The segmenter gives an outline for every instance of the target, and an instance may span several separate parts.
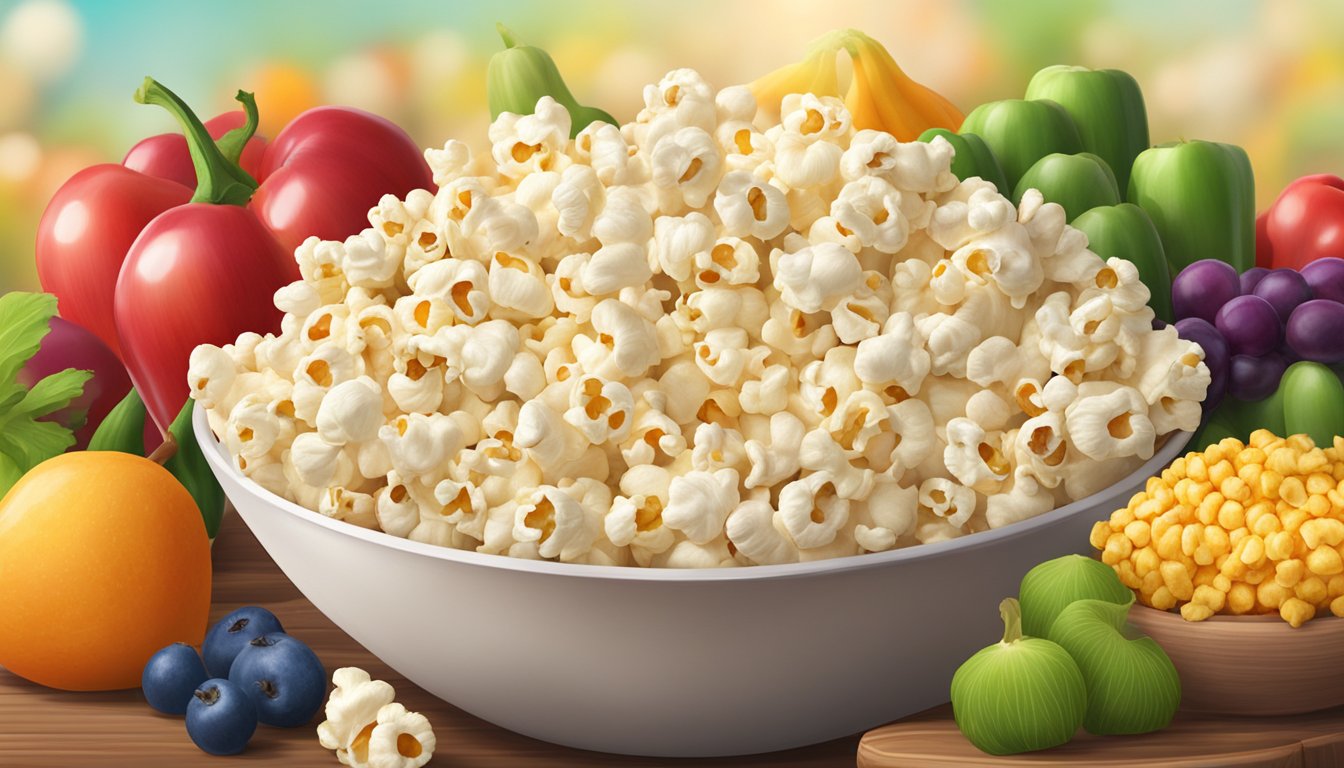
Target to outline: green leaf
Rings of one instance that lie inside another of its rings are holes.
[[[50,330],[50,320],[57,312],[57,299],[50,294],[36,293],[11,292],[0,296],[0,384],[13,386],[18,373],[27,362],[37,352],[42,340]]]
[[[18,382],[17,376],[24,366],[37,352],[43,339],[50,330],[50,320],[57,312],[57,299],[49,294],[13,292],[0,296],[0,457],[5,471],[0,472],[0,494],[7,492],[18,476],[75,444],[76,440],[70,429],[53,422],[38,421],[43,417],[66,406],[83,392],[84,385],[92,376],[92,372],[69,369],[51,375],[37,382],[29,389]]]
[[[183,408],[170,426],[170,433],[177,443],[177,451],[164,465],[192,495],[202,515],[209,537],[213,539],[217,533],[226,499],[196,439],[192,426],[193,400],[188,399]]]

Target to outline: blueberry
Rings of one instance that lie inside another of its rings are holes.
[[[277,633],[258,636],[236,657],[228,678],[245,691],[256,707],[260,722],[273,726],[293,727],[307,724],[322,706],[326,691],[326,675],[323,665],[311,649],[300,641],[286,634]]]
[[[257,712],[251,700],[241,688],[228,680],[215,678],[206,681],[194,692],[186,711],[186,730],[193,742],[202,750],[213,755],[231,755],[241,752],[255,732],[258,722]]]
[[[185,713],[193,693],[209,676],[199,654],[192,646],[182,643],[174,643],[155,653],[146,664],[142,674],[142,691],[151,707],[166,714],[181,715]]]
[[[212,627],[204,639],[202,655],[207,669],[212,677],[227,678],[234,659],[254,638],[267,633],[280,633],[284,631],[278,619],[266,609],[256,606],[247,606],[231,612]]]

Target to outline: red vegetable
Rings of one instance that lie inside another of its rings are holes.
[[[1344,179],[1330,174],[1318,174],[1301,177],[1288,185],[1264,216],[1264,238],[1258,238],[1257,263],[1261,262],[1261,241],[1266,247],[1271,267],[1300,269],[1318,258],[1344,256]]]
[[[84,384],[83,393],[62,410],[43,418],[63,425],[73,430],[77,441],[72,450],[83,450],[96,428],[131,388],[131,383],[121,362],[111,350],[89,331],[60,317],[51,317],[50,332],[42,339],[38,352],[28,360],[18,375],[18,382],[29,387],[47,376],[66,369],[89,370],[94,376]]]
[[[278,328],[280,314],[272,305],[273,291],[299,277],[292,250],[309,236],[341,240],[368,227],[367,213],[385,193],[404,196],[414,189],[430,187],[432,179],[419,148],[395,124],[358,110],[329,107],[306,111],[284,128],[261,156],[257,179],[238,164],[256,127],[256,107],[250,94],[238,94],[246,109],[246,124],[215,140],[179,98],[149,78],[137,94],[137,100],[169,108],[185,126],[197,184],[195,196],[182,184],[113,165],[88,168],[60,189],[43,217],[36,255],[44,288],[60,297],[62,313],[93,330],[119,352],[154,420],[165,430],[187,399],[186,372],[190,351],[200,343],[228,344],[244,331],[266,332]],[[131,152],[131,162],[150,172],[183,177],[169,141],[158,139]]]
[[[122,161],[122,165],[148,175],[175,181],[193,190],[197,185],[197,179],[185,136],[179,133],[166,133],[145,138],[132,147]],[[238,162],[244,171],[255,177],[259,174],[267,142],[264,137],[253,135],[245,144]],[[212,138],[219,140],[231,131],[242,128],[246,122],[245,112],[237,110],[219,115],[203,123]]]

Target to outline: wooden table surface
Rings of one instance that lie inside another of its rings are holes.
[[[932,768],[956,766],[969,768],[1093,766],[1111,768],[1336,768],[1344,765],[1344,708],[1306,715],[1267,718],[1223,717],[1179,713],[1169,728],[1156,733],[1121,737],[1099,737],[1082,734],[1062,747],[1035,753],[997,757],[978,752],[957,730],[949,705],[867,732],[858,749],[859,768]]]
[[[430,718],[439,743],[430,765],[526,768],[533,766],[646,766],[673,765],[683,768],[706,766],[770,766],[812,768],[854,765],[858,735],[808,748],[745,758],[708,760],[658,760],[606,755],[558,747],[507,732],[444,703],[393,672],[318,612],[279,571],[240,519],[231,513],[225,520],[213,551],[215,565],[212,621],[241,605],[258,604],[274,611],[289,632],[313,647],[329,672],[341,666],[359,666],[396,687],[398,701]],[[0,767],[17,768],[107,766],[152,768],[226,765],[232,760],[260,766],[339,766],[334,754],[320,747],[315,732],[320,714],[310,726],[294,729],[260,727],[246,751],[236,758],[214,758],[198,750],[185,733],[183,719],[157,713],[146,704],[138,690],[92,694],[55,691],[31,684],[0,669]]]

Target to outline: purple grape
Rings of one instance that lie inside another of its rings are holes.
[[[1344,303],[1344,259],[1333,257],[1328,257],[1315,260],[1303,267],[1300,272],[1312,290],[1315,298],[1320,299],[1326,299],[1340,303]]]
[[[1174,314],[1177,319],[1197,317],[1213,323],[1219,309],[1227,302],[1241,294],[1240,278],[1235,268],[1225,262],[1214,259],[1204,259],[1190,264],[1175,277],[1172,286],[1172,302]]]
[[[1259,282],[1272,271],[1262,267],[1253,267],[1240,274],[1241,295],[1245,295],[1252,294]]]
[[[1229,350],[1233,355],[1246,355],[1260,357],[1277,348],[1283,340],[1283,326],[1273,306],[1267,301],[1255,295],[1237,297],[1226,303],[1217,312],[1214,324],[1228,342]]]
[[[1289,348],[1303,359],[1331,365],[1344,361],[1344,304],[1324,299],[1317,299],[1301,303],[1288,319],[1286,337]]]
[[[1312,290],[1303,276],[1294,269],[1276,269],[1263,277],[1254,289],[1253,295],[1265,299],[1275,310],[1281,322],[1286,323],[1293,310],[1300,304],[1313,298]]]
[[[1270,396],[1278,388],[1280,380],[1287,367],[1287,360],[1280,354],[1272,352],[1260,358],[1243,355],[1236,355],[1231,358],[1227,393],[1234,398],[1244,401],[1258,401]]]
[[[1175,326],[1181,339],[1198,343],[1204,349],[1204,362],[1210,371],[1211,379],[1204,402],[1205,411],[1210,410],[1218,405],[1223,397],[1228,384],[1230,357],[1227,342],[1219,331],[1210,323],[1202,319],[1193,317],[1176,321]]]

